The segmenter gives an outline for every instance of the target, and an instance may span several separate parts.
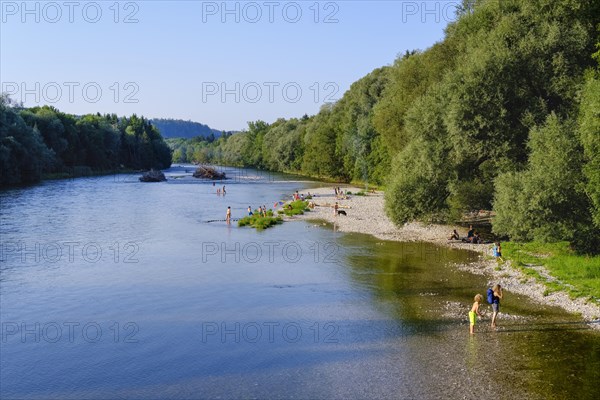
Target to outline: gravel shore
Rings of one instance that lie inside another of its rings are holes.
[[[348,199],[336,199],[333,187],[312,189],[310,191],[316,206],[312,211],[293,219],[321,219],[333,224],[338,231],[369,234],[381,239],[406,242],[415,241],[422,241],[455,248],[475,251],[481,254],[479,261],[471,264],[456,265],[457,268],[488,277],[489,283],[500,283],[507,291],[525,295],[540,303],[556,305],[571,313],[580,314],[583,319],[596,329],[600,329],[600,306],[584,299],[571,299],[565,292],[556,292],[548,294],[545,286],[510,265],[510,260],[502,265],[490,257],[492,244],[470,244],[446,240],[454,228],[463,236],[466,228],[458,226],[426,224],[415,222],[399,227],[395,226],[387,216],[384,209],[384,192],[369,193],[365,196],[350,195]],[[340,210],[346,211],[347,215],[335,215],[332,207],[337,200]],[[542,266],[532,266],[543,276],[553,279]],[[362,189],[353,187],[343,187],[344,191],[358,192]]]

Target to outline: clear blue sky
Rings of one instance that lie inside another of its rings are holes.
[[[0,81],[5,92],[11,92],[16,100],[24,99],[27,106],[51,104],[63,111],[78,114],[97,112],[124,115],[135,113],[149,117],[189,119],[207,124],[216,129],[236,130],[245,128],[247,121],[260,119],[271,122],[280,117],[290,118],[315,113],[326,100],[339,98],[353,82],[378,67],[391,64],[397,55],[411,49],[425,49],[443,38],[443,32],[459,1],[259,1],[255,2],[157,1],[89,1],[26,2],[1,0],[0,38]],[[228,90],[223,99],[223,89]]]

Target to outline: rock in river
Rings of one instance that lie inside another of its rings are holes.
[[[199,166],[193,175],[196,178],[202,178],[216,180],[220,180],[225,179],[225,174],[226,173],[217,171],[215,168],[211,167]]]
[[[156,171],[152,169],[152,170],[149,171],[143,174],[144,175],[138,179],[142,182],[160,182],[165,181],[167,180],[164,174],[160,171]]]

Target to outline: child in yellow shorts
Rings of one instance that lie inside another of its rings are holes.
[[[474,334],[474,327],[476,323],[477,316],[482,317],[481,312],[480,314],[479,307],[481,302],[483,298],[482,295],[478,294],[474,297],[474,303],[469,313],[470,329],[470,334]]]

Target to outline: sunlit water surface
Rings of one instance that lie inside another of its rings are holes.
[[[489,318],[477,326],[477,335],[469,337],[466,315],[474,293],[485,293],[486,279],[455,270],[451,264],[475,261],[479,255],[430,245],[383,242],[364,235],[339,233],[319,222],[290,222],[261,232],[224,223],[226,206],[232,207],[234,219],[243,216],[247,209],[289,198],[296,189],[305,192],[320,184],[295,177],[229,169],[225,196],[216,196],[217,186],[188,177],[194,167],[172,167],[167,183],[143,184],[133,174],[45,182],[39,185],[0,192],[1,220],[0,308],[2,331],[0,346],[0,398],[99,398],[484,398],[598,398],[600,377],[600,335],[556,308],[536,305],[508,291],[497,333],[488,329]]]

